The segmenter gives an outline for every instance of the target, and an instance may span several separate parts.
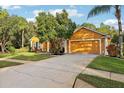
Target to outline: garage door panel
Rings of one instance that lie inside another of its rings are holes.
[[[71,45],[70,49],[71,47],[71,52],[74,53],[81,53],[94,54],[99,54],[99,41],[95,40],[96,41],[71,41]]]

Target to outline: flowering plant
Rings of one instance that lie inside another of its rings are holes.
[[[117,45],[113,44],[109,45],[105,48],[107,48],[107,53],[108,51],[109,56],[113,56],[114,57],[118,55],[118,50],[116,49],[118,49]]]

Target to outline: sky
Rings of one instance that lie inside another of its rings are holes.
[[[88,19],[87,20],[87,16],[89,12],[94,6],[92,5],[10,5],[6,6],[1,6],[2,8],[7,9],[10,15],[16,15],[21,16],[25,18],[29,21],[35,21],[35,17],[37,16],[39,12],[49,12],[54,15],[56,14],[56,12],[62,13],[60,12],[64,9],[68,12],[69,16],[69,18],[71,18],[74,23],[75,21],[75,23],[80,25],[87,22],[90,23],[92,23],[98,27],[102,22],[105,24],[113,26],[116,28],[117,28],[117,21],[114,15],[114,9],[111,10],[110,13],[101,14],[94,17],[92,17]],[[124,27],[124,8],[122,5],[122,12],[121,10],[122,17],[123,29]]]

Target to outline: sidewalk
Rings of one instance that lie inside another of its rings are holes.
[[[101,77],[110,79],[122,82],[124,82],[124,74],[119,74],[111,72],[110,72],[99,70],[94,69],[90,68],[86,68],[86,69],[82,71],[82,74],[86,74],[93,75]]]
[[[95,88],[95,87],[82,80],[78,79],[77,78],[74,88]]]
[[[85,74],[87,74],[101,77],[109,79],[118,81],[123,82],[124,82],[124,74],[119,74],[111,72],[104,71],[90,68],[86,68],[80,73]],[[77,79],[75,83],[74,88],[95,88],[95,87],[82,80],[78,79]]]

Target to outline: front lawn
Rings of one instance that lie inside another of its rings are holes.
[[[21,60],[32,61],[37,61],[45,59],[52,57],[51,55],[47,54],[40,54],[33,52],[18,52],[20,53],[16,52],[18,53],[14,52],[16,53],[10,53],[0,54],[0,58],[8,58]]]
[[[117,73],[124,74],[124,60],[122,59],[115,58],[111,57],[103,56],[99,56],[95,58],[88,66],[90,68],[92,68],[101,70],[113,72]]]
[[[2,68],[11,66],[20,65],[24,63],[11,62],[4,61],[0,61],[0,68]]]
[[[94,87],[103,88],[124,88],[124,83],[113,80],[108,79],[96,76],[84,74],[79,74],[78,77],[78,79],[82,80],[94,86]]]
[[[0,54],[0,58],[2,58],[12,55],[9,53],[4,53],[6,54],[2,53],[4,54]]]
[[[31,61],[37,61],[45,59],[52,57],[53,56],[51,56],[47,54],[43,54],[31,53],[24,53],[26,54],[21,54],[11,58],[14,59],[22,60]]]

